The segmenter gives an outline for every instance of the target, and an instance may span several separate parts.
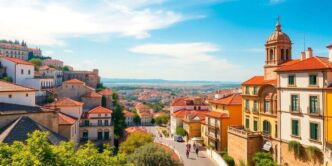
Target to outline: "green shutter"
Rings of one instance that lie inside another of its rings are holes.
[[[292,120],[292,135],[297,136],[299,135],[298,128],[298,121],[296,120]]]
[[[312,123],[310,123],[310,139],[314,140],[318,140],[318,124]]]

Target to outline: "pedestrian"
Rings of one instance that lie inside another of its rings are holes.
[[[196,154],[198,158],[199,149],[198,146],[196,149]]]
[[[196,145],[194,141],[193,148],[196,149]]]
[[[189,144],[189,153],[191,149],[191,144],[189,142],[188,146]]]
[[[189,157],[189,150],[187,148],[186,153],[187,160]]]

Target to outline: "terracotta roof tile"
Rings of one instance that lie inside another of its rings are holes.
[[[329,58],[323,57],[314,56],[303,60],[299,60],[295,63],[287,65],[282,66],[277,69],[276,72],[294,71],[311,70],[319,70],[328,69],[332,69],[332,62],[331,62],[327,59]]]
[[[133,113],[126,110],[123,111],[123,112],[125,116],[125,117],[129,117],[133,116]]]
[[[20,59],[17,58],[3,57],[4,59],[8,60],[17,64],[27,65],[31,65],[33,66],[35,65],[27,61]]]
[[[264,76],[255,76],[250,79],[242,83],[242,85],[259,85],[270,84],[274,85],[277,84],[277,80],[276,79],[274,80],[264,80]]]
[[[112,90],[107,88],[102,90],[98,93],[101,95],[106,95],[104,96],[112,95]]]
[[[75,118],[60,112],[61,113],[58,113],[59,120],[59,124],[62,125],[70,125],[74,124],[77,120],[77,118]]]
[[[220,118],[227,117],[229,116],[225,113],[213,111],[211,111],[205,114],[207,116],[215,117],[216,118]]]
[[[30,88],[19,85],[12,83],[4,81],[0,81],[0,92],[18,92],[33,91],[37,91],[34,89]]]
[[[93,91],[91,92],[90,92],[85,95],[84,96],[84,97],[93,98],[102,98],[102,96],[94,91]]]
[[[242,103],[242,98],[241,94],[236,93],[238,94],[233,94],[227,97],[212,101],[211,102],[211,103],[216,104],[232,105],[241,105]]]
[[[205,116],[206,113],[211,112],[208,110],[191,110],[181,109],[183,110],[179,110],[171,114],[171,116],[175,116],[174,117],[182,119],[185,118],[186,113],[187,114],[196,115],[201,117]]]
[[[77,79],[72,79],[70,80],[64,81],[64,83],[73,84],[85,84],[85,83]]]
[[[51,103],[45,105],[44,107],[56,107],[61,106],[59,107],[64,106],[82,106],[83,104],[83,103],[73,100],[69,98],[60,98],[55,101]]]
[[[101,106],[98,106],[88,111],[89,114],[93,113],[92,114],[98,113],[96,114],[103,113],[112,113],[112,110],[105,108]]]

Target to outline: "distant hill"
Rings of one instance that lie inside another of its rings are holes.
[[[215,85],[230,84],[239,85],[242,83],[238,82],[234,82],[216,81],[199,81],[201,80],[195,81],[185,81],[173,80],[155,79],[126,79],[108,78],[102,78],[102,82],[105,83],[112,84],[192,84],[211,85]]]

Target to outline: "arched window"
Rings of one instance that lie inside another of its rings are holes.
[[[274,54],[273,49],[270,49],[270,54],[269,52],[270,60],[271,61],[275,60],[274,59]]]
[[[263,133],[269,135],[271,134],[271,125],[269,121],[265,120],[263,122]]]
[[[289,51],[290,50],[286,49],[286,60],[289,60],[290,59],[289,55]]]
[[[102,140],[103,138],[103,133],[102,129],[98,129],[97,135],[98,139],[98,140]]]
[[[285,54],[285,50],[283,49],[281,49],[281,58],[282,60],[286,60]]]
[[[88,130],[84,130],[83,133],[82,138],[84,139],[88,139]]]

